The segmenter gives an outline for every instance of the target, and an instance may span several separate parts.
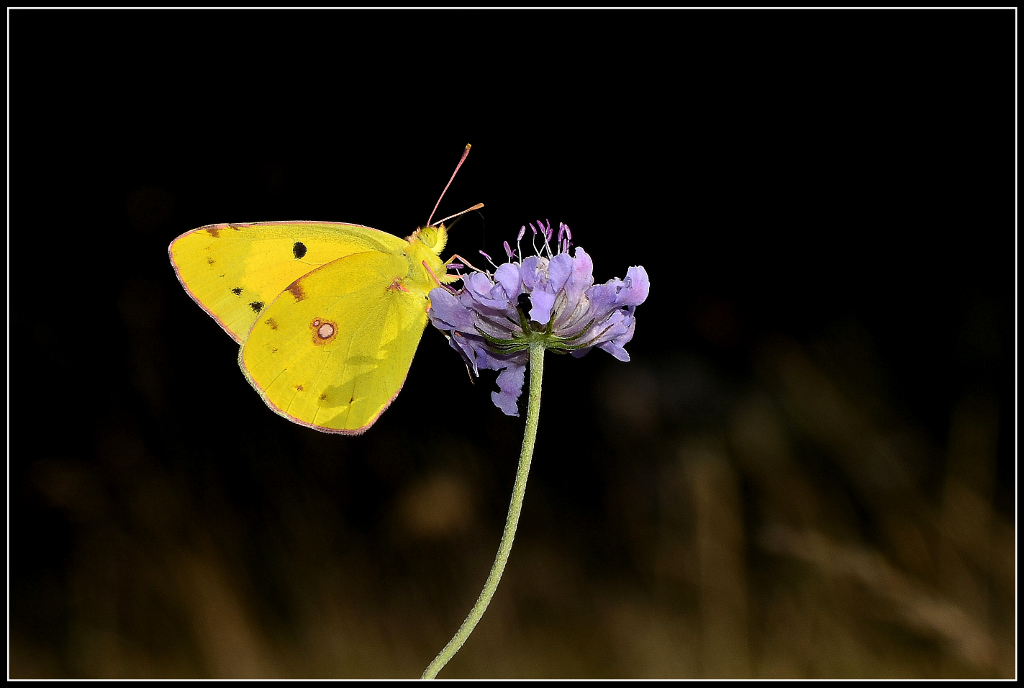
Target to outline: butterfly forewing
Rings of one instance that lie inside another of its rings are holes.
[[[393,235],[360,225],[322,222],[269,222],[261,223],[208,225],[179,236],[169,247],[169,254],[180,282],[195,301],[205,310],[240,344],[267,305],[297,279],[323,265],[348,255],[369,251],[400,253],[409,243]]]

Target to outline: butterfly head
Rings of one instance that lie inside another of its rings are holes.
[[[415,284],[419,288],[428,291],[439,283],[448,283],[459,279],[458,275],[447,275],[448,265],[440,259],[439,254],[444,248],[447,238],[447,231],[444,225],[428,225],[418,229],[408,238],[409,244],[407,252],[413,268],[406,280],[408,284]]]
[[[446,227],[442,224],[437,225],[428,225],[417,229],[409,239],[410,243],[417,241],[436,255],[439,255],[446,245],[448,233]]]

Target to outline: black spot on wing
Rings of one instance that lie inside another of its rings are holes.
[[[243,290],[244,289],[240,287],[236,287],[231,289],[231,292],[235,294],[236,296],[241,294]]]
[[[301,259],[306,255],[307,249],[303,243],[299,242],[295,242],[293,246],[293,254],[296,259]]]
[[[259,313],[264,307],[264,303],[260,301],[255,301],[249,304],[255,313]]]

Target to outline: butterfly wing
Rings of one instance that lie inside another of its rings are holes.
[[[402,387],[426,323],[429,302],[426,291],[406,287],[401,281],[410,273],[410,259],[401,253],[369,251],[342,257],[294,280],[258,317],[240,351],[239,362],[248,379],[272,410],[297,423],[330,433],[358,434],[366,430],[389,405]]]
[[[170,243],[169,254],[179,280],[187,292],[237,342],[242,343],[262,310],[299,277],[339,258],[361,252],[374,251],[393,253],[402,251],[409,243],[393,235],[364,226],[329,222],[267,222],[263,223],[209,225],[183,234]]]

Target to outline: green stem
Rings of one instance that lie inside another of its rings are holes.
[[[487,607],[497,587],[507,562],[512,546],[524,498],[526,483],[532,458],[538,425],[543,367],[544,345],[538,342],[530,344],[530,374],[529,397],[524,438],[511,502],[504,530],[495,560],[477,601],[454,636],[425,670],[421,678],[434,679],[438,673],[459,650],[471,634]]]

